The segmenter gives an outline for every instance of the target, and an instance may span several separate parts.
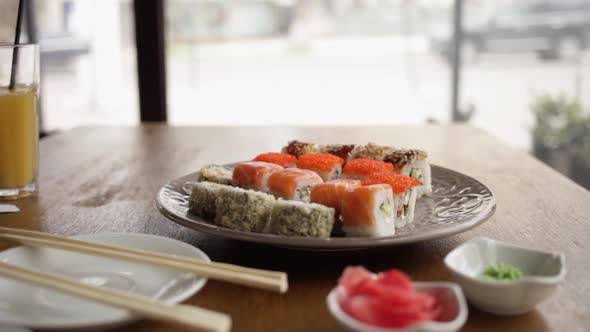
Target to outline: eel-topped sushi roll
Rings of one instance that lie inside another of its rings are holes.
[[[342,200],[344,193],[361,186],[361,181],[352,179],[336,179],[315,186],[312,190],[310,200],[311,202],[321,204],[333,208],[335,211],[336,215],[340,215]]]
[[[378,160],[383,161],[386,155],[396,149],[390,146],[384,146],[378,145],[374,143],[369,143],[366,145],[359,145],[355,146],[353,150],[349,154],[348,162],[355,159],[363,159]]]
[[[432,193],[431,176],[431,168],[427,160],[427,154],[425,151],[414,149],[396,149],[387,154],[384,158],[383,161],[390,163],[394,166],[396,173],[412,177],[418,180],[420,183],[417,189],[418,198]]]
[[[328,145],[321,145],[320,148],[321,152],[331,154],[339,157],[347,161],[351,153],[354,149],[356,145],[350,144],[330,144]]]
[[[245,189],[251,189],[263,192],[268,192],[268,187],[267,182],[270,175],[279,170],[283,170],[283,167],[275,164],[264,162],[253,161],[251,162],[246,162],[238,164],[234,169],[232,179],[233,186],[238,186]]]
[[[417,179],[410,177],[397,174],[390,172],[374,173],[366,179],[362,181],[362,185],[367,185],[384,184],[388,185],[391,189],[393,197],[393,201],[394,221],[396,228],[400,228],[412,222],[414,218],[414,214],[417,196],[417,188],[420,183]]]
[[[321,153],[321,145],[314,143],[308,143],[294,140],[288,142],[288,145],[283,147],[281,152],[292,155],[298,157],[304,154],[309,153]]]
[[[343,229],[347,236],[370,237],[390,236],[395,234],[395,230],[393,204],[393,194],[390,186],[385,184],[376,184],[372,185],[358,187],[350,191],[344,193],[342,202],[341,221],[342,219]]]
[[[276,152],[267,152],[269,153],[258,154],[254,159],[254,161],[268,162],[274,164],[281,166],[285,168],[291,167],[295,167],[297,163],[297,157],[289,154]]]
[[[315,172],[325,181],[336,179],[339,177],[342,171],[342,166],[344,163],[344,159],[334,155],[322,153],[308,153],[300,156],[297,162],[297,167],[301,169],[305,169],[310,170]]]
[[[278,197],[289,200],[293,200],[309,202],[311,190],[316,185],[323,183],[322,179],[318,174],[313,171],[295,168],[286,168],[272,173],[268,179],[268,186],[269,192]]]
[[[387,172],[393,172],[394,168],[392,164],[381,161],[376,160],[362,159],[355,159],[348,162],[343,168],[342,177],[347,179],[351,179],[364,180],[369,176],[374,173]]]
[[[229,168],[223,166],[217,165],[209,165],[200,169],[198,179],[199,182],[204,181],[217,183],[227,185],[232,185],[232,178],[233,170]]]

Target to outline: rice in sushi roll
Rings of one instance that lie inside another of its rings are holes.
[[[216,191],[217,196],[215,200],[215,224],[225,227],[238,230],[252,232],[262,232],[268,222],[272,208],[277,200],[271,195],[256,191],[228,186],[224,186]]]
[[[290,167],[295,167],[297,162],[297,157],[289,154],[276,152],[267,152],[269,153],[258,154],[254,159],[254,161],[268,162],[274,164],[281,166],[285,168]]]
[[[386,184],[390,186],[393,196],[394,221],[396,228],[400,228],[412,222],[414,218],[414,214],[417,196],[417,188],[419,184],[418,179],[389,172],[375,173],[361,183],[365,185]]]
[[[343,225],[343,229],[347,236],[370,237],[390,236],[395,234],[394,214],[393,205],[393,194],[390,186],[385,184],[377,184],[375,185],[361,186],[343,194],[341,217]]]
[[[211,219],[215,218],[216,207],[215,206],[215,200],[220,189],[227,186],[221,184],[204,181],[202,182],[194,182],[192,189],[191,198],[189,202],[189,211],[194,214],[202,218]]]
[[[269,192],[276,196],[285,199],[309,202],[311,190],[314,186],[324,182],[318,174],[313,171],[295,168],[288,168],[272,173],[268,179],[268,186]]]
[[[263,232],[280,235],[325,238],[329,238],[335,221],[334,209],[318,204],[278,199],[272,209],[270,218],[268,223]]]
[[[270,175],[279,170],[283,170],[283,167],[275,164],[264,162],[253,161],[251,162],[246,162],[238,164],[234,169],[232,179],[232,184],[245,189],[251,189],[263,192],[268,192],[268,187],[267,182]]]
[[[232,169],[217,165],[209,165],[202,168],[199,173],[198,181],[205,181],[217,183],[227,185],[232,185],[232,175],[233,171]]]
[[[308,153],[300,156],[297,162],[297,167],[301,169],[305,169],[310,170],[315,172],[325,181],[336,179],[339,177],[342,171],[342,166],[344,163],[344,159],[334,155],[322,153]]]
[[[353,190],[353,189],[361,186],[361,181],[350,179],[337,179],[316,185],[312,190],[310,200],[313,203],[321,204],[329,207],[334,208],[336,215],[340,215],[341,209],[342,198],[345,192]]]
[[[392,164],[398,174],[409,176],[414,178],[421,182],[417,189],[417,194],[418,198],[432,193],[431,174],[431,168],[426,159],[428,155],[425,151],[414,149],[399,149],[392,151],[384,157],[384,161]]]
[[[344,166],[343,173],[343,178],[350,179],[365,180],[370,174],[388,171],[389,172],[393,172],[394,168],[392,164],[376,160],[362,159],[355,159],[350,161]]]

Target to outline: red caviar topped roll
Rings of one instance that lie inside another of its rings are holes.
[[[297,158],[294,156],[289,154],[276,152],[267,152],[269,153],[264,153],[257,155],[254,159],[254,161],[259,161],[266,162],[282,166],[283,167],[294,167],[297,162]]]
[[[370,175],[374,173],[383,172],[389,172],[393,173],[394,169],[392,164],[376,160],[362,159],[355,159],[350,161],[345,165],[343,169],[343,173],[346,178],[361,179],[366,179]]]
[[[367,185],[380,184],[387,184],[391,186],[395,194],[399,194],[406,191],[410,188],[420,185],[420,180],[407,176],[400,175],[392,172],[379,172],[371,174],[367,179],[361,181],[363,186]]]
[[[316,169],[325,171],[329,171],[333,169],[335,165],[340,165],[344,164],[344,159],[334,155],[325,153],[309,153],[300,156],[297,162],[297,167],[305,169]]]

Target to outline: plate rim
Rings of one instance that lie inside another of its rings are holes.
[[[431,167],[436,168],[465,177],[482,185],[490,194],[491,199],[488,210],[478,219],[465,223],[452,225],[439,230],[434,234],[430,232],[416,235],[399,237],[395,235],[391,236],[374,238],[369,237],[331,238],[325,239],[289,236],[249,232],[236,230],[215,225],[197,216],[192,215],[196,220],[190,219],[185,216],[179,216],[163,206],[161,199],[163,192],[181,180],[191,176],[196,180],[198,171],[189,173],[168,182],[157,191],[156,205],[160,213],[173,222],[193,230],[212,235],[230,239],[302,250],[360,250],[370,248],[400,245],[442,238],[465,232],[482,224],[493,216],[497,208],[496,198],[492,190],[482,182],[466,174],[441,166],[431,164]]]
[[[64,330],[79,331],[85,330],[94,331],[98,331],[107,330],[127,325],[142,319],[142,317],[131,313],[128,312],[119,318],[111,319],[96,319],[84,323],[66,322],[62,322],[54,324],[42,324],[26,322],[21,326],[31,329],[42,331],[60,331]],[[99,233],[81,234],[73,236],[68,236],[68,238],[91,241],[92,237],[140,237],[153,239],[156,238],[160,241],[171,242],[175,242],[177,245],[186,247],[196,254],[193,258],[203,259],[204,261],[211,262],[210,257],[200,249],[185,242],[171,238],[152,234],[140,233],[128,233],[107,232],[103,233]],[[197,276],[196,281],[183,293],[161,302],[168,304],[176,304],[181,303],[199,292],[206,284],[208,280],[208,278]],[[20,250],[28,247],[23,245],[19,245],[0,252],[0,256],[13,251]],[[31,284],[28,287],[40,287]]]

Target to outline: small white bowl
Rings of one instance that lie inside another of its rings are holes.
[[[467,320],[468,310],[465,299],[460,287],[454,283],[444,282],[415,282],[414,285],[417,290],[430,293],[441,292],[437,297],[442,297],[445,303],[443,309],[444,321],[432,321],[424,322],[410,326],[406,328],[384,328],[372,326],[359,321],[351,317],[346,313],[342,311],[338,302],[338,293],[343,290],[337,286],[330,292],[327,298],[327,304],[330,312],[342,326],[350,331],[365,332],[450,332],[459,330]]]
[[[516,315],[525,313],[534,309],[536,305],[549,297],[564,278],[566,270],[564,254],[545,252],[504,243],[487,238],[481,237],[469,240],[449,253],[444,260],[445,264],[452,274],[455,281],[460,284],[470,302],[479,309],[499,315]],[[519,268],[523,275],[521,279],[513,281],[500,281],[480,277],[489,265],[506,264]]]

